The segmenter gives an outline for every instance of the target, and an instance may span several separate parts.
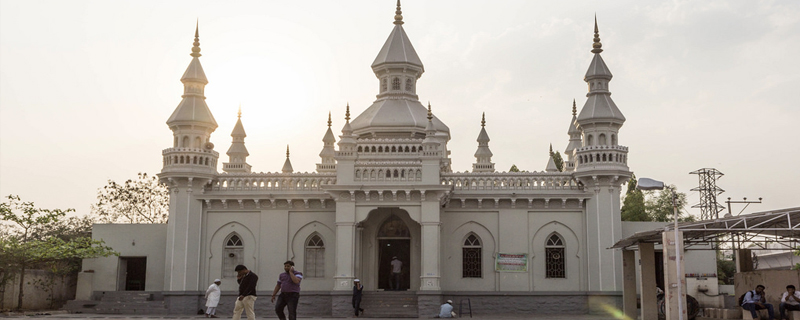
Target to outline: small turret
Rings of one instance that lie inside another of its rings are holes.
[[[228,172],[236,172],[251,173],[251,165],[246,163],[246,159],[249,154],[244,141],[246,134],[241,121],[241,105],[238,112],[238,119],[231,134],[232,138],[232,142],[227,154],[229,157],[229,162],[223,164],[223,171]]]
[[[162,151],[163,165],[161,176],[162,180],[180,177],[209,177],[217,174],[216,166],[219,154],[213,150],[214,146],[210,141],[210,136],[218,126],[212,114],[205,101],[204,89],[208,81],[199,60],[200,55],[199,24],[197,25],[191,55],[192,59],[181,79],[184,86],[182,99],[169,118],[166,123],[173,132],[173,147]]]
[[[485,129],[485,113],[483,113],[481,123],[481,130],[477,139],[478,144],[478,148],[474,156],[476,157],[476,163],[473,164],[473,172],[495,172],[495,164],[491,162],[491,158],[493,155],[489,148],[488,144],[490,139]]]
[[[554,153],[552,148],[552,144],[550,144],[549,159],[546,168],[545,172],[560,172],[560,171],[557,166],[554,159]]]
[[[564,153],[567,158],[565,162],[564,171],[574,171],[575,167],[575,149],[582,147],[581,135],[581,131],[577,129],[577,115],[576,102],[573,98],[572,113],[572,118],[570,122],[568,132],[569,137],[569,142],[566,148]]]
[[[292,165],[290,161],[290,156],[289,147],[287,144],[286,155],[286,159],[282,169],[283,174],[284,173],[292,173],[293,171]]]
[[[321,163],[317,164],[317,172],[336,172],[336,159],[335,161],[336,151],[334,145],[336,141],[335,137],[331,129],[332,122],[331,118],[331,114],[329,111],[328,122],[328,127],[326,132],[322,140],[324,144],[323,148],[319,155],[321,158]]]

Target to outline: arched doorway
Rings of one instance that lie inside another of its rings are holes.
[[[378,289],[391,290],[408,290],[410,286],[411,247],[411,233],[406,223],[395,214],[391,214],[380,226],[377,233],[378,247]],[[393,262],[395,258],[401,262]],[[397,271],[400,271],[398,276]]]

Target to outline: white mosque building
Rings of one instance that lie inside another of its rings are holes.
[[[303,275],[300,315],[341,317],[351,315],[350,297],[354,278],[362,279],[368,299],[403,301],[405,308],[395,312],[416,315],[434,314],[444,299],[469,299],[474,312],[595,312],[607,306],[621,307],[622,265],[621,252],[607,249],[634,230],[620,219],[621,186],[632,176],[627,164],[628,148],[620,144],[620,130],[626,120],[612,99],[609,87],[612,75],[604,60],[596,22],[588,69],[583,79],[589,86],[582,108],[564,114],[566,155],[563,172],[557,169],[552,156],[542,172],[496,172],[486,127],[481,123],[473,168],[468,172],[452,172],[449,148],[450,128],[417,95],[417,84],[426,70],[404,29],[399,1],[392,30],[371,65],[379,84],[376,100],[363,112],[351,118],[349,105],[338,138],[329,119],[315,173],[294,172],[288,155],[281,172],[254,172],[248,161],[245,127],[240,116],[231,134],[232,141],[219,173],[219,155],[210,139],[218,125],[205,101],[204,88],[208,82],[200,61],[199,36],[196,32],[191,61],[180,81],[185,85],[181,101],[167,121],[173,139],[162,153],[164,166],[158,178],[171,190],[168,225],[95,225],[94,234],[120,252],[122,256],[87,260],[79,277],[78,299],[98,299],[122,291],[143,291],[170,313],[193,313],[203,306],[205,288],[216,278],[222,279],[223,311],[231,308],[237,287],[233,266],[243,264],[260,275],[258,308],[263,316],[272,314],[269,297],[284,260],[293,260]],[[392,291],[390,261],[396,255],[404,264],[399,291]]]

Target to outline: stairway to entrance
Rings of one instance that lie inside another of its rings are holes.
[[[104,292],[100,300],[78,300],[68,301],[62,309],[67,310],[71,313],[121,314],[168,314],[168,309],[164,302],[163,297],[158,294],[139,291],[110,291]]]
[[[377,292],[364,292],[362,296],[361,308],[366,309],[363,317],[370,318],[417,318],[419,317],[417,296],[415,292],[407,291],[381,291]]]

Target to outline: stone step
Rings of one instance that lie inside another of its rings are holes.
[[[416,295],[412,293],[392,292],[378,292],[374,293],[365,293],[362,297],[361,307],[366,310],[363,317],[370,318],[416,318],[419,316],[418,311],[418,299]]]

